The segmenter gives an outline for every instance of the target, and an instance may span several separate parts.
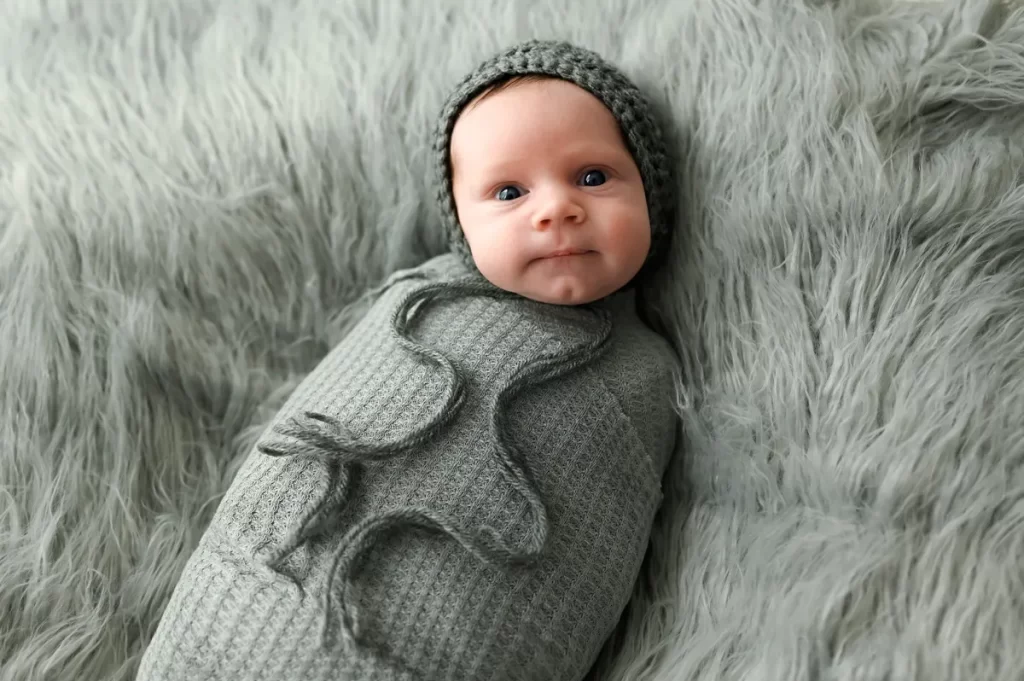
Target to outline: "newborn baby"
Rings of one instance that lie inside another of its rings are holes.
[[[572,680],[583,678],[616,624],[631,594],[661,497],[660,479],[673,449],[678,422],[673,407],[676,359],[669,345],[640,321],[635,291],[666,248],[671,215],[670,170],[659,130],[637,88],[596,54],[564,43],[530,41],[489,59],[455,88],[440,117],[436,149],[441,210],[450,236],[451,252],[394,275],[377,290],[368,313],[292,394],[239,472],[179,581],[142,663],[139,680],[347,679]]]

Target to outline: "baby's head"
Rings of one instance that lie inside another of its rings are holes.
[[[670,193],[671,172],[661,132],[643,95],[624,75],[593,52],[560,42],[530,41],[491,58],[459,84],[443,109],[437,135],[439,198],[453,250],[495,286],[544,303],[575,305],[599,300],[635,282],[641,270],[666,249],[672,212]]]

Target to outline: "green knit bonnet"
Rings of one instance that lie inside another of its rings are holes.
[[[651,244],[643,272],[648,269],[659,255],[664,255],[670,235],[674,210],[671,189],[672,167],[666,152],[666,143],[649,101],[623,73],[594,52],[565,42],[532,40],[511,47],[486,60],[457,85],[443,106],[435,136],[435,168],[442,221],[447,232],[450,249],[459,256],[472,271],[477,269],[458,220],[452,188],[450,149],[452,131],[463,108],[485,90],[515,77],[537,75],[561,79],[579,86],[599,99],[617,119],[627,146],[639,170],[645,191],[651,229]]]

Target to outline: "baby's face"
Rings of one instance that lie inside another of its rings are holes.
[[[593,95],[562,79],[520,82],[482,98],[464,109],[453,129],[451,145],[453,192],[460,223],[478,269],[495,286],[541,302],[574,305],[591,302],[615,292],[631,280],[644,264],[651,242],[649,218],[641,175],[624,142],[613,114]]]

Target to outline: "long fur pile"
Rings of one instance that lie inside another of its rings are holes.
[[[666,481],[666,499],[637,595],[592,678],[617,680],[1018,679],[1024,666],[1024,537],[1024,10],[987,0],[931,6],[864,0],[601,0],[564,6],[544,0],[408,3],[397,0],[11,1],[0,24],[0,677],[4,681],[130,680],[173,585],[225,488],[274,408],[359,315],[351,301],[391,271],[417,263],[443,249],[428,173],[430,128],[447,89],[479,60],[507,43],[531,37],[566,38],[599,50],[652,90],[677,124],[681,219],[673,252],[653,299],[688,368],[680,391],[687,438]]]

